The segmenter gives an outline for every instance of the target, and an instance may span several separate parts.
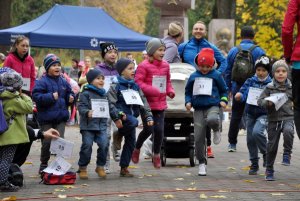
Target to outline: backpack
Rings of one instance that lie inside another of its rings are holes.
[[[232,74],[231,79],[241,85],[249,78],[253,76],[255,72],[254,71],[254,63],[253,59],[252,52],[257,46],[258,45],[253,45],[247,50],[243,50],[240,45],[238,47],[237,45],[238,51],[238,52],[235,57],[232,70]]]
[[[72,172],[66,172],[66,174],[60,175],[56,175],[52,173],[49,173],[43,172],[42,176],[42,180],[43,181],[39,182],[48,185],[57,185],[70,184],[74,184],[76,180],[76,173]]]

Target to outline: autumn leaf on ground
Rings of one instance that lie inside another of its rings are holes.
[[[178,188],[175,189],[178,191],[182,191],[184,189]]]
[[[244,182],[251,183],[255,183],[255,181],[251,180],[244,180]]]
[[[204,194],[200,194],[199,198],[202,199],[207,199],[209,197]]]
[[[229,190],[220,190],[217,192],[223,193],[228,192],[232,192]]]
[[[31,162],[27,161],[23,164],[27,165],[34,164]]]
[[[228,170],[236,170],[236,168],[232,167],[227,167]]]
[[[187,166],[176,166],[176,168],[187,168]]]
[[[63,195],[59,194],[58,197],[58,198],[62,199],[66,199],[67,197],[67,195]]]
[[[193,188],[187,188],[188,191],[195,191],[196,189],[196,187],[191,187]]]
[[[249,171],[250,170],[250,166],[246,166],[246,167],[241,168],[242,170]]]
[[[271,193],[272,196],[282,196],[286,194],[283,193]]]
[[[54,189],[55,192],[65,192],[65,189]]]
[[[188,173],[184,173],[187,175],[191,175],[191,173],[187,172]]]
[[[81,186],[91,186],[88,184],[81,184]]]
[[[222,195],[215,195],[213,196],[208,196],[211,198],[215,198],[226,199],[226,196]]]
[[[174,197],[174,196],[170,194],[165,194],[167,195],[163,195],[163,198],[168,199],[173,199]]]
[[[130,197],[130,195],[126,194],[120,194],[117,196],[122,197]]]
[[[195,181],[194,181],[189,184],[191,185],[195,185]]]
[[[173,180],[180,181],[184,180],[184,178],[176,178]]]
[[[17,197],[15,196],[11,196],[9,197],[4,198],[0,201],[16,201],[17,199]]]
[[[71,185],[64,185],[63,187],[67,189],[71,189],[76,188],[75,186]]]
[[[144,176],[148,177],[152,177],[154,175],[148,174],[144,174]]]
[[[137,169],[139,167],[135,166],[128,166],[129,169]]]
[[[77,200],[83,200],[85,198],[83,197],[73,197]]]

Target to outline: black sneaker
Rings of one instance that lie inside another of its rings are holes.
[[[39,174],[42,174],[44,169],[46,169],[48,165],[49,164],[45,164],[41,163],[40,166],[39,170]]]
[[[283,154],[282,165],[286,166],[290,166],[290,160],[291,158],[289,154]]]
[[[248,173],[250,174],[248,175],[257,175],[258,169],[259,171],[259,166],[256,164],[251,164],[250,169]]]
[[[7,181],[8,182],[3,183],[5,184],[0,184],[0,191],[3,192],[15,192],[19,190],[21,188],[12,184]]]

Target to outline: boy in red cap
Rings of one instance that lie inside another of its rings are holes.
[[[221,140],[220,127],[221,120],[220,117],[220,107],[226,108],[227,102],[227,87],[223,78],[220,72],[219,72],[213,67],[215,62],[214,57],[214,53],[213,49],[209,48],[203,48],[197,55],[195,58],[195,64],[198,66],[197,71],[191,74],[185,88],[185,105],[187,110],[191,110],[192,106],[194,109],[194,124],[195,146],[195,152],[196,156],[199,161],[199,176],[206,176],[206,166],[207,162],[206,145],[206,127],[207,125],[213,130],[214,138],[213,140],[214,144],[219,144]]]

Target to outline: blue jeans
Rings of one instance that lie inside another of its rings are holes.
[[[256,119],[253,115],[247,114],[246,114],[247,134],[247,148],[248,146],[250,160],[252,164],[258,164],[259,157],[258,156],[258,149],[263,155],[266,154],[267,144],[266,127],[267,129],[267,116],[265,115],[260,116]]]
[[[91,159],[93,142],[97,143],[98,147],[97,152],[97,162],[96,160],[97,167],[99,166],[103,167],[106,163],[106,158],[108,150],[108,139],[106,129],[106,127],[102,127],[105,128],[99,131],[82,130],[81,132],[82,136],[82,143],[79,155],[80,157],[78,163],[79,167],[85,167],[89,164]]]

